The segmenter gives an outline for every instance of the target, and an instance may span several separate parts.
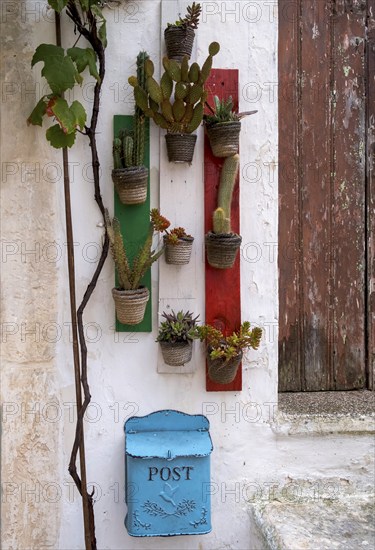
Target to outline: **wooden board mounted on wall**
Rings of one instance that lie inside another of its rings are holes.
[[[150,217],[150,177],[149,175],[147,198],[143,204],[135,205],[124,205],[120,201],[116,191],[114,191],[114,212],[119,221],[123,238],[131,262],[133,260],[139,248],[144,242],[148,233]],[[116,332],[152,332],[152,311],[151,306],[152,302],[151,287],[151,270],[148,270],[141,282],[150,292],[150,298],[147,304],[144,319],[139,325],[127,325],[120,323],[116,318]],[[132,130],[133,116],[127,115],[114,115],[114,136],[118,137],[118,132],[122,129]],[[149,127],[148,119],[145,120],[145,166],[150,168]]]
[[[240,275],[240,252],[232,269],[217,269],[210,266],[206,258],[205,277],[205,291],[206,323],[214,325],[228,335],[240,327],[241,320]],[[204,165],[205,193],[205,233],[212,229],[212,215],[217,206],[217,195],[221,168],[225,159],[218,158],[213,156],[207,136],[205,136]],[[213,107],[213,96],[216,95],[221,99],[232,96],[235,111],[238,109],[238,70],[228,69],[212,69],[211,73],[206,85],[209,93],[207,102]],[[240,391],[242,387],[242,369],[240,365],[235,379],[232,383],[223,385],[211,381],[206,373],[206,391]],[[239,233],[240,218],[239,213],[239,178],[238,176],[233,196],[231,215],[232,228],[234,232]]]

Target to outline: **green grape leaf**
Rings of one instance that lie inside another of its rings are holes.
[[[74,113],[70,108],[66,100],[61,98],[56,98],[54,103],[51,107],[51,109],[62,129],[65,134],[69,134],[75,131],[76,127],[76,117]]]
[[[87,66],[89,69],[90,75],[94,77],[97,81],[101,81],[97,70],[96,59],[96,54],[92,48],[87,48],[85,49],[77,47],[67,49],[67,55],[73,60],[76,65],[78,72],[82,73]]]
[[[73,113],[75,117],[75,124],[79,126],[81,130],[83,130],[85,126],[87,117],[85,109],[79,101],[75,100],[72,104],[70,108],[70,109]]]
[[[43,120],[43,116],[45,115],[47,107],[47,104],[45,100],[45,96],[41,98],[35,107],[30,115],[27,120],[27,123],[30,124],[42,126]]]
[[[50,44],[40,44],[37,48],[32,59],[32,66],[39,62],[44,62],[44,66],[41,73],[46,79],[51,89],[54,94],[61,94],[65,91],[74,87],[77,71],[72,59],[64,54],[63,48]]]
[[[75,131],[69,134],[65,134],[58,123],[47,130],[46,135],[47,139],[54,148],[72,147],[75,141],[76,132]]]
[[[52,9],[53,9],[59,13],[61,12],[63,8],[67,5],[68,1],[69,0],[48,0],[48,3]]]

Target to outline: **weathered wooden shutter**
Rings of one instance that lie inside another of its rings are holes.
[[[279,363],[280,391],[308,391],[357,389],[366,387],[369,376],[371,334],[373,330],[369,279],[371,274],[370,216],[373,212],[374,181],[372,172],[374,128],[374,72],[374,49],[373,34],[374,0],[279,0],[279,174],[279,266],[280,270]]]

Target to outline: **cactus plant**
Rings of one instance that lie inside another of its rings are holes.
[[[145,66],[146,72],[146,91],[141,88],[137,78],[131,76],[128,81],[134,88],[134,96],[137,107],[148,117],[153,119],[156,124],[167,131],[166,139],[169,161],[174,162],[192,162],[196,137],[193,133],[201,123],[203,119],[204,106],[208,95],[205,89],[205,84],[209,76],[212,65],[213,57],[220,51],[220,46],[216,41],[209,45],[209,54],[201,69],[198,64],[194,62],[189,68],[189,58],[186,54],[180,63],[174,59],[163,57],[164,72],[160,80],[160,84],[153,78],[153,63],[149,60]]]
[[[144,203],[147,197],[148,175],[148,170],[144,165],[145,139],[145,117],[144,110],[149,110],[146,88],[146,82],[148,75],[153,73],[153,66],[147,53],[143,51],[138,54],[137,59],[137,76],[132,77],[133,85],[137,87],[137,95],[138,99],[133,118],[133,127],[131,131],[122,129],[114,140],[113,147],[114,170],[112,172],[112,178],[119,196],[122,203],[127,204],[139,204]]]
[[[213,232],[219,234],[228,234],[232,233],[231,228],[231,206],[234,188],[239,166],[239,155],[237,154],[226,158],[223,165],[220,177],[220,182],[218,194],[218,206],[213,215]]]
[[[239,168],[239,155],[237,154],[225,159],[221,173],[220,178],[217,206],[213,214],[213,232],[208,232],[205,238],[208,263],[213,267],[221,269],[231,268],[236,258],[242,239],[241,237],[232,231],[231,224],[231,206],[234,188]]]
[[[129,84],[134,87],[134,95],[137,107],[148,117],[152,118],[156,124],[165,129],[168,133],[189,134],[195,131],[202,121],[204,105],[207,98],[207,93],[204,86],[210,73],[213,57],[220,51],[220,46],[216,41],[209,45],[209,54],[201,70],[198,64],[194,63],[189,67],[187,55],[183,59],[181,64],[174,60],[167,57],[163,57],[163,66],[165,70],[158,85],[152,75],[146,77],[146,87],[147,97],[142,93],[138,80],[133,77],[129,77]]]

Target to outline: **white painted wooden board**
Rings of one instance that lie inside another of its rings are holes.
[[[166,264],[164,257],[159,260],[159,311],[158,320],[160,324],[162,311],[170,311],[189,310],[204,320],[204,208],[203,163],[204,156],[203,147],[203,129],[201,126],[197,132],[198,136],[192,165],[169,163],[166,150],[165,137],[165,130],[160,130],[160,212],[171,221],[171,228],[181,226],[194,237],[192,256],[189,264],[184,266],[175,266]],[[159,346],[157,369],[159,373],[187,374],[204,367],[204,357],[199,342],[194,342],[193,357],[191,362],[182,367],[172,367],[165,365]],[[167,24],[176,21],[180,13],[184,17],[189,1],[179,1],[163,0],[161,14],[161,40],[162,56],[166,55],[164,40],[164,30]],[[196,33],[192,56],[192,60],[196,60],[197,41],[198,37]]]

